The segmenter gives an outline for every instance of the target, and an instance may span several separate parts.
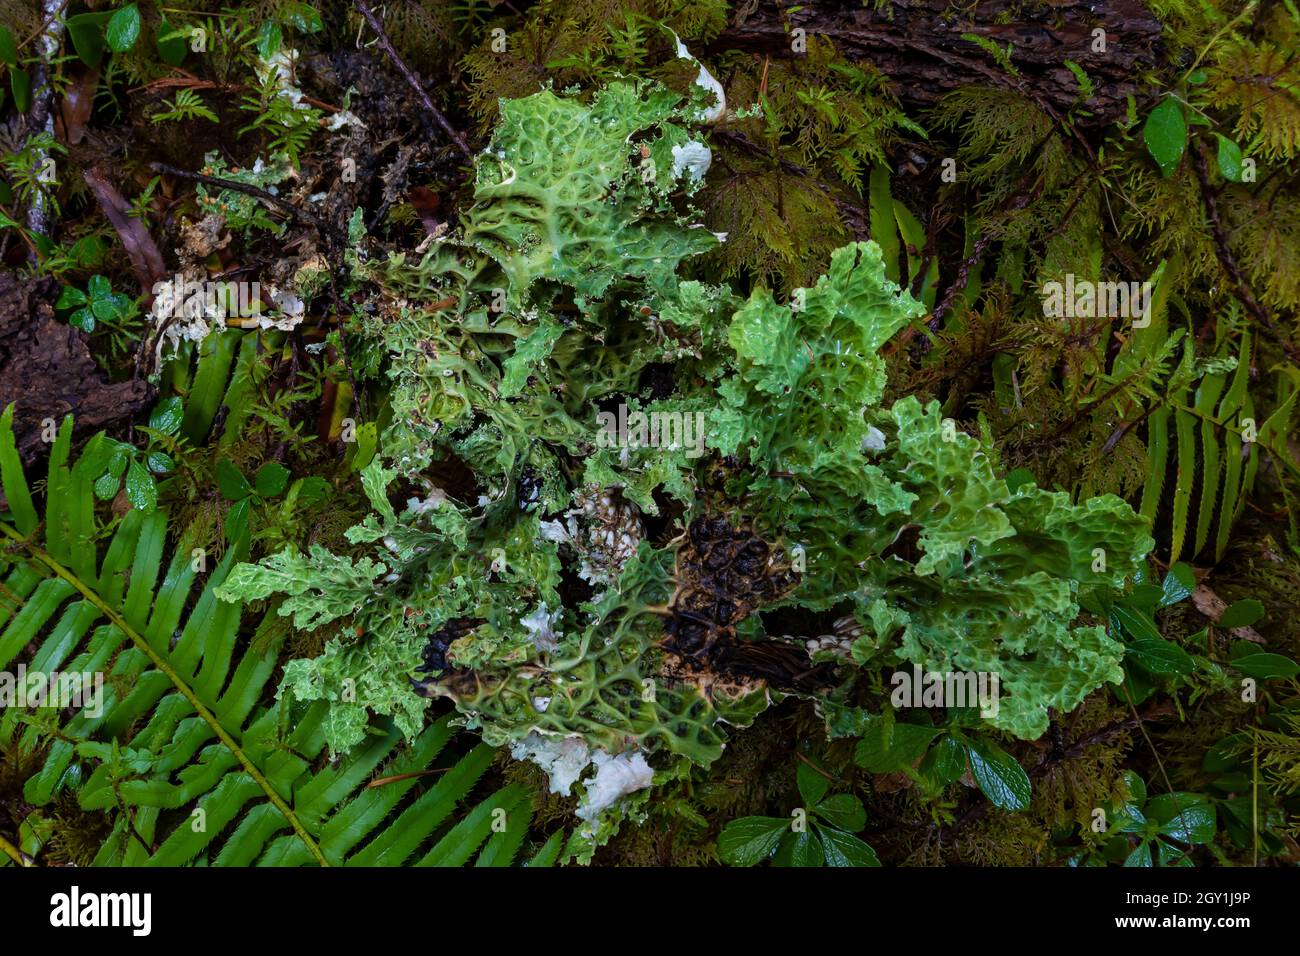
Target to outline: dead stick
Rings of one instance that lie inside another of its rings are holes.
[[[416,76],[403,61],[393,47],[381,23],[365,0],[354,0],[354,4],[372,30],[376,33],[380,46],[402,74],[419,98],[426,109],[434,118],[443,131],[448,135],[464,156],[471,157],[472,153],[462,136],[449,122],[433,103]]]

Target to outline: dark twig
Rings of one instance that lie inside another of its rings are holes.
[[[455,129],[433,103],[416,76],[400,57],[392,45],[379,19],[365,0],[354,0],[354,5],[377,36],[379,45],[416,93],[425,108],[465,157],[470,158],[473,154],[461,134]]]
[[[149,165],[154,171],[197,182],[216,188],[227,189],[253,196],[270,204],[286,213],[296,220],[311,226],[324,235],[328,235],[336,239],[346,241],[340,232],[328,222],[261,188],[240,182],[187,171],[163,163],[154,162]]]

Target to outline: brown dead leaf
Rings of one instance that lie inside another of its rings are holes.
[[[84,171],[84,178],[122,242],[146,298],[146,307],[152,304],[152,287],[166,275],[166,267],[159,251],[144,223],[130,215],[130,206],[99,167],[93,166]]]
[[[1193,605],[1204,615],[1216,623],[1220,620],[1229,605],[1205,584],[1198,584],[1192,595]],[[1265,643],[1264,639],[1254,628],[1247,626],[1230,629],[1230,633],[1235,637],[1261,644]]]
[[[84,137],[86,125],[92,112],[95,94],[100,76],[99,68],[91,68],[82,66],[78,74],[66,89],[60,105],[61,117],[66,141],[72,145],[79,144]]]

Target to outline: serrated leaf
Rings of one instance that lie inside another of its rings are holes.
[[[789,832],[790,820],[766,817],[744,817],[730,822],[724,827],[718,839],[719,857],[731,866],[752,866],[770,857],[777,847],[782,837]]]
[[[179,396],[170,396],[159,403],[150,416],[150,428],[168,435],[175,435],[180,427],[184,414],[183,402]]]
[[[157,491],[155,482],[153,477],[143,465],[133,459],[127,469],[126,474],[126,496],[134,508],[143,512],[153,511],[157,504]]]
[[[856,836],[830,827],[818,827],[817,831],[822,843],[826,865],[834,867],[879,867],[881,864],[873,848]]]

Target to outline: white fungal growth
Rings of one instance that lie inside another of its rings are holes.
[[[721,84],[709,71],[692,56],[687,48],[674,33],[677,57],[690,60],[699,66],[699,72],[695,80],[696,85],[714,94],[715,104],[711,107],[703,108],[696,113],[695,120],[700,123],[711,125],[716,123],[725,116],[726,108],[725,94]]]
[[[672,175],[674,179],[679,178],[685,172],[691,180],[697,182],[703,179],[711,165],[712,155],[710,149],[701,142],[691,141],[683,145],[676,145],[672,147],[673,164]]]
[[[573,784],[591,762],[589,748],[580,737],[567,737],[558,739],[548,738],[533,732],[511,747],[511,756],[517,760],[531,760],[549,775],[550,792],[568,796]]]
[[[586,782],[586,795],[575,813],[579,818],[590,822],[602,811],[611,806],[625,795],[652,786],[653,772],[640,751],[612,756],[599,748],[592,757],[597,772],[595,778]]]

